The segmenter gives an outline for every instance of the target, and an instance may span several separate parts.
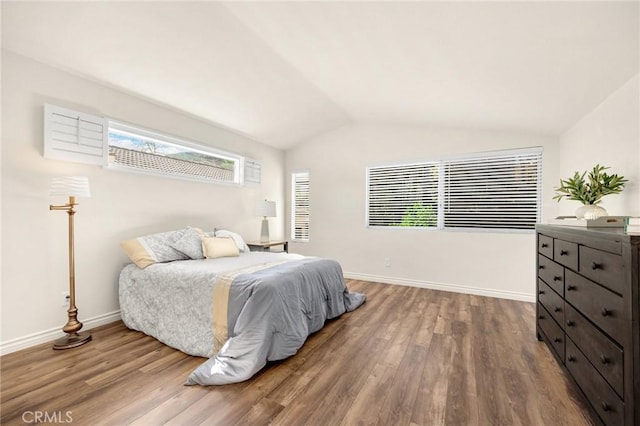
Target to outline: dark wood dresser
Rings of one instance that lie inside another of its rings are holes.
[[[640,377],[639,278],[640,236],[625,235],[623,228],[586,228],[544,225],[537,225],[537,337],[546,343],[587,401],[596,423],[611,425],[640,425]]]

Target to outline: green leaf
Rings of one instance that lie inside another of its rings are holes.
[[[559,201],[564,198],[579,201],[585,204],[596,204],[606,195],[621,193],[624,188],[625,183],[629,181],[616,174],[610,175],[604,171],[610,168],[596,164],[590,172],[585,171],[581,174],[575,171],[573,177],[565,180],[560,179],[560,186],[555,188],[556,195],[552,198]],[[588,180],[584,180],[586,175]]]

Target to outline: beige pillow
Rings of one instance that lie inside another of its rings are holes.
[[[229,237],[202,237],[202,247],[205,258],[209,259],[223,257],[232,257],[239,256],[239,250],[233,239]]]

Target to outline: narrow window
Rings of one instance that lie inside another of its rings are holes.
[[[241,183],[241,177],[242,157],[192,143],[170,136],[149,131],[124,124],[110,121],[108,132],[108,149],[109,155],[108,166],[122,169],[196,180],[229,183]]]
[[[309,222],[310,216],[309,193],[309,172],[298,172],[292,173],[291,216],[291,234],[294,241],[306,242],[309,241]]]

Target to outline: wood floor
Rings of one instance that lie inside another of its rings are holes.
[[[349,289],[366,293],[369,301],[359,309],[328,322],[324,329],[310,337],[298,354],[284,361],[272,363],[248,382],[220,387],[183,386],[184,379],[205,359],[187,356],[117,322],[93,330],[93,341],[81,347],[64,351],[53,351],[50,345],[42,345],[1,357],[1,425],[32,423],[35,417],[80,425],[155,425],[160,424],[183,425],[263,425],[352,425],[361,424],[396,425],[590,425],[587,413],[547,348],[535,339],[535,305],[527,303],[422,289],[348,280]]]

